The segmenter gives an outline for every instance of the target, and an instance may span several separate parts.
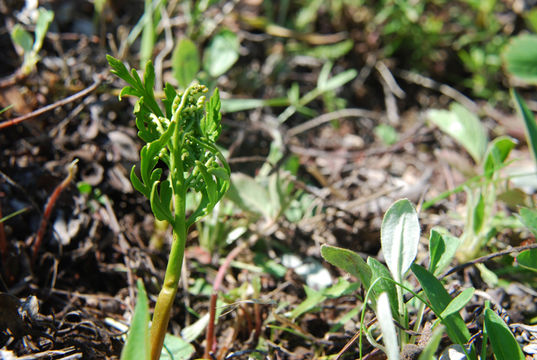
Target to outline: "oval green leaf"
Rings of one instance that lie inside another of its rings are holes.
[[[531,231],[534,236],[537,236],[537,210],[526,208],[521,208],[519,212],[520,218],[523,224]]]
[[[232,67],[239,57],[239,40],[236,34],[229,30],[226,29],[221,31],[213,37],[208,47],[205,51],[204,58],[204,68],[213,78],[223,74]]]
[[[429,271],[435,275],[440,274],[450,263],[455,254],[455,253],[461,242],[459,238],[453,236],[444,228],[435,227],[431,231],[429,241],[430,264]]]
[[[358,279],[360,279],[366,290],[370,287],[371,271],[369,267],[359,254],[347,249],[336,247],[325,244],[321,246],[321,255],[327,262],[349,273]]]
[[[488,141],[486,130],[481,123],[478,117],[463,106],[457,103],[452,103],[449,110],[429,110],[427,114],[427,119],[440,128],[444,132],[450,136],[467,150],[476,163],[480,163],[485,153]]]
[[[484,320],[485,330],[489,337],[490,342],[492,345],[494,356],[496,360],[523,360],[525,357],[520,346],[513,335],[509,328],[501,318],[500,316],[490,309],[486,309]]]
[[[474,294],[475,290],[473,287],[464,290],[448,304],[448,306],[442,311],[441,318],[445,318],[453,314],[457,313],[470,301]]]
[[[420,234],[419,222],[417,212],[408,199],[403,199],[396,202],[389,208],[384,217],[381,228],[381,247],[388,267],[395,281],[401,282],[405,273],[410,267],[416,257]]]
[[[535,271],[537,271],[537,249],[532,249],[524,251],[517,256],[516,259],[519,265],[525,268]]]
[[[507,136],[502,136],[493,140],[490,144],[487,150],[485,157],[484,168],[485,176],[490,179],[491,179],[493,175],[501,166],[504,163],[512,149],[516,146],[516,142],[511,138]]]
[[[182,38],[177,44],[172,54],[172,69],[174,77],[182,88],[186,88],[195,78],[200,68],[200,58],[198,50],[194,42],[187,38]]]
[[[530,83],[537,83],[537,35],[522,35],[513,38],[509,44],[505,49],[503,53],[504,60],[508,72]]]

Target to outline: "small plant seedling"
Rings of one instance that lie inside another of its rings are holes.
[[[452,103],[449,110],[428,110],[428,120],[454,139],[467,151],[482,170],[481,174],[468,180],[464,185],[449,193],[465,190],[467,194],[467,212],[464,232],[461,237],[462,243],[458,251],[457,256],[462,263],[476,258],[484,247],[495,234],[499,225],[492,223],[498,197],[502,190],[500,174],[500,170],[508,164],[507,160],[511,151],[516,145],[515,140],[507,136],[500,136],[489,142],[485,128],[477,116],[460,104]],[[438,199],[434,199],[425,203],[423,207],[427,208]]]
[[[42,47],[44,38],[48,30],[48,28],[54,17],[54,12],[43,8],[39,8],[38,13],[35,30],[35,37],[33,38],[22,26],[18,24],[14,26],[10,34],[12,41],[18,49],[17,51],[23,56],[23,62],[20,70],[22,75],[25,76],[29,75],[35,68],[37,63],[40,59],[38,54]]]
[[[159,220],[165,220],[171,224],[173,232],[173,239],[163,285],[156,302],[150,333],[150,360],[156,360],[160,357],[174,299],[177,291],[183,260],[188,228],[201,218],[210,212],[228,190],[230,183],[230,169],[224,157],[215,144],[221,130],[220,98],[217,88],[207,103],[204,95],[208,90],[205,86],[197,84],[190,85],[184,92],[177,92],[169,83],[165,87],[164,112],[156,101],[153,88],[155,79],[154,67],[150,61],[146,65],[143,81],[134,68],[130,73],[122,62],[108,55],[107,58],[113,73],[130,84],[120,91],[120,99],[124,94],[139,97],[134,110],[139,137],[147,143],[141,150],[140,177],[133,166],[130,177],[134,187],[149,199],[154,216]],[[187,216],[186,209],[187,194],[193,192],[198,193],[199,202],[192,213]],[[165,175],[162,167],[158,166],[159,162],[169,171]]]

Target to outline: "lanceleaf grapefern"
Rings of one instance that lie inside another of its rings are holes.
[[[204,85],[193,84],[184,91],[178,92],[168,83],[164,88],[163,111],[157,102],[153,91],[155,75],[152,63],[148,61],[142,80],[134,69],[130,73],[122,62],[110,56],[106,56],[113,73],[129,84],[120,91],[119,99],[125,95],[138,97],[134,110],[139,137],[147,143],[141,150],[140,177],[133,166],[130,177],[134,187],[149,199],[153,213],[158,220],[167,220],[173,227],[173,239],[164,281],[155,306],[150,333],[150,355],[153,360],[159,359],[174,299],[177,292],[183,259],[188,228],[202,217],[210,212],[229,188],[230,169],[224,157],[215,144],[221,132],[221,118],[219,93],[217,88],[207,103],[205,94],[208,90]],[[186,210],[186,200],[188,192],[197,192],[199,200],[196,210],[187,217]],[[157,167],[159,160],[167,169],[166,173],[161,166]]]

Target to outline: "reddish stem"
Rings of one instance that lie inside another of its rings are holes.
[[[33,247],[32,262],[35,263],[48,223],[50,217],[55,204],[59,197],[61,193],[69,184],[72,180],[76,172],[76,163],[79,161],[76,159],[68,166],[68,174],[66,178],[57,186],[49,198],[47,202],[39,228],[34,241]]]
[[[15,125],[24,121],[35,117],[52,110],[58,107],[63,106],[80,98],[85,96],[93,91],[100,85],[102,81],[102,77],[100,75],[97,80],[93,84],[87,88],[64,99],[58,101],[52,104],[43,107],[32,112],[28,114],[23,115],[13,119],[10,119],[0,123],[0,130],[1,130],[10,126]]]
[[[229,253],[220,267],[213,284],[213,290],[210,301],[209,317],[209,321],[206,334],[206,345],[203,359],[211,359],[210,354],[216,352],[216,345],[214,331],[216,312],[217,297],[226,272],[230,265],[232,260],[246,247],[248,243],[244,242]]]
[[[4,222],[0,222],[0,250],[2,258],[4,264],[5,266],[5,261],[7,257],[7,253],[8,249],[3,223]],[[2,219],[2,214],[1,201],[0,204],[0,219]]]

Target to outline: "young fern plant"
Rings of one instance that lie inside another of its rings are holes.
[[[173,239],[163,285],[156,302],[150,332],[150,351],[152,360],[159,359],[168,325],[171,310],[178,287],[183,259],[188,228],[211,211],[230,187],[230,169],[224,157],[215,144],[221,130],[220,98],[217,88],[207,103],[205,95],[208,90],[205,86],[197,84],[192,85],[182,92],[177,92],[170,84],[166,84],[164,91],[166,97],[162,100],[164,111],[158,104],[153,90],[155,78],[154,68],[151,62],[147,62],[142,80],[134,69],[130,73],[124,64],[111,56],[107,56],[111,71],[130,85],[121,90],[119,97],[130,95],[138,98],[134,110],[139,137],[146,142],[140,153],[140,176],[137,175],[133,165],[130,176],[133,186],[150,200],[152,212],[158,220],[166,220],[172,225]],[[187,216],[186,209],[186,199],[189,192],[197,192],[199,200],[196,210]],[[163,169],[164,165],[168,170],[165,175]],[[157,166],[160,161],[163,166]]]

